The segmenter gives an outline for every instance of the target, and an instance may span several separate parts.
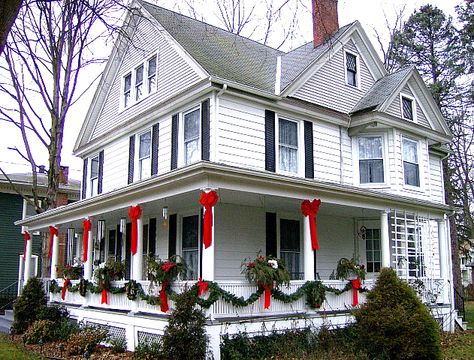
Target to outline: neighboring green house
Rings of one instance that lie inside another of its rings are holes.
[[[0,296],[8,294],[17,293],[17,283],[22,267],[20,261],[24,248],[24,235],[21,227],[13,225],[15,221],[35,214],[34,210],[18,193],[18,191],[28,196],[31,192],[31,187],[32,179],[31,174],[10,174],[8,176],[13,185],[9,182],[5,176],[0,175],[0,242],[2,270],[0,273]],[[42,246],[40,232],[33,232],[31,235],[33,241],[32,246],[33,261],[31,269],[33,275],[40,275]],[[80,182],[76,180],[68,180],[66,175],[64,183],[60,186],[63,199],[67,199],[66,203],[77,200],[79,193],[79,186]],[[47,178],[44,173],[38,174],[39,192],[40,196],[45,194],[46,190]]]

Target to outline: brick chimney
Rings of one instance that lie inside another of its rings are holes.
[[[68,177],[69,167],[67,166],[60,166],[59,181],[59,183],[64,185],[68,185]]]
[[[333,34],[339,29],[338,19],[337,4],[338,0],[312,0],[313,12],[313,43],[315,48],[322,44]]]

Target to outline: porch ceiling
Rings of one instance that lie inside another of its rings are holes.
[[[222,202],[250,206],[263,207],[269,210],[278,210],[298,212],[303,199],[311,199],[318,198],[322,200],[320,214],[354,217],[377,217],[380,211],[392,208],[404,209],[408,211],[428,211],[439,216],[451,210],[448,206],[358,188],[320,182],[298,178],[294,178],[265,172],[248,170],[205,162],[201,162],[165,174],[147,179],[93,198],[82,200],[17,222],[14,224],[27,226],[32,230],[46,229],[51,224],[79,227],[86,216],[101,219],[127,217],[128,207],[137,204],[142,206],[144,214],[160,214],[163,206],[168,206],[170,213],[197,208],[201,189],[209,188],[216,189]]]

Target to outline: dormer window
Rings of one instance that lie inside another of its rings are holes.
[[[414,121],[414,111],[413,106],[414,104],[413,99],[410,98],[402,95],[401,100],[402,110],[402,114],[403,118],[407,120]]]
[[[153,56],[144,61],[123,76],[122,88],[123,90],[121,104],[122,108],[127,108],[143,99],[147,96],[157,91],[157,55],[153,55]]]
[[[345,52],[346,74],[346,80],[347,84],[356,87],[358,87],[358,83],[357,79],[358,75],[357,59],[357,55],[354,54],[349,52]]]

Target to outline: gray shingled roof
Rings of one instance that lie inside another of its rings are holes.
[[[281,85],[281,89],[284,89],[294,81],[298,75],[306,69],[317,59],[332,47],[338,40],[355,22],[354,22],[342,27],[330,37],[328,41],[319,46],[314,49],[313,41],[307,43],[298,48],[287,53],[282,56],[282,66]]]
[[[7,174],[9,179],[16,185],[21,185],[30,186],[32,183],[32,173],[14,173],[10,174]],[[60,189],[75,191],[79,192],[81,181],[69,178],[67,185],[61,184],[59,185]],[[42,173],[37,173],[37,183],[39,187],[47,187],[48,181],[46,174]],[[9,184],[8,179],[2,174],[0,174],[0,184]]]
[[[242,37],[219,28],[174,12],[140,0],[141,4],[164,28],[210,75],[269,92],[274,93],[277,56],[282,54],[282,52],[249,39]]]
[[[378,80],[360,101],[356,104],[351,113],[360,112],[366,110],[374,110],[379,108],[394,92],[405,79],[408,75],[414,68],[411,66],[402,69],[396,72],[389,74]]]

